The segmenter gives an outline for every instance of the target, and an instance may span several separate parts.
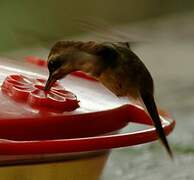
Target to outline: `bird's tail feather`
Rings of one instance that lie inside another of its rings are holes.
[[[173,159],[173,154],[169,145],[165,134],[162,126],[158,111],[155,103],[154,96],[151,94],[145,94],[145,92],[141,94],[141,97],[145,105],[148,112],[151,117],[155,127],[160,140],[161,140],[161,141],[168,153],[171,158]]]

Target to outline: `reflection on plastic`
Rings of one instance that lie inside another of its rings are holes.
[[[70,111],[74,110],[80,106],[78,104],[79,102],[74,94],[68,91],[67,91],[63,88],[57,83],[55,83],[49,92],[45,92],[44,89],[45,83],[46,81],[42,79],[31,79],[22,75],[9,75],[4,81],[2,85],[2,92],[10,97],[16,101],[26,103],[31,106],[35,108],[44,108],[49,109],[53,111]]]

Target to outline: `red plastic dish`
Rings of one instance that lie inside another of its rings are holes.
[[[79,108],[78,102],[79,102],[74,94],[68,91],[67,91],[61,86],[57,83],[55,83],[49,92],[45,92],[44,89],[45,84],[46,80],[42,79],[33,79],[26,77],[22,75],[18,75],[14,74],[16,75],[11,75],[6,78],[3,83],[1,88],[4,93],[16,101],[25,103],[35,108],[49,108],[50,111],[70,111],[75,110],[78,106]]]
[[[150,128],[140,131],[130,133],[110,135],[99,136],[89,137],[78,138],[64,139],[44,140],[40,140],[16,141],[6,139],[0,142],[0,154],[9,155],[18,155],[47,154],[66,153],[79,152],[83,152],[101,150],[116,148],[120,147],[131,146],[150,142],[155,140],[158,138],[156,133],[155,128],[151,127]],[[162,122],[164,130],[167,135],[172,131],[175,125],[175,121],[173,121],[166,116]],[[140,118],[142,119],[138,122],[138,119],[135,120],[136,123],[151,125],[150,119],[140,113],[136,118]],[[135,114],[131,115],[135,117]]]
[[[80,101],[80,107],[70,112],[54,113],[48,109],[37,109],[24,103],[19,102],[0,92],[0,155],[29,155],[52,154],[50,155],[69,153],[101,150],[134,145],[150,142],[157,139],[157,135],[149,117],[142,108],[133,104],[128,104],[129,101],[119,99],[111,94],[97,82],[87,80],[73,76],[70,76],[61,81],[61,84],[76,95]],[[14,63],[7,65],[7,60],[6,62],[0,59],[0,81],[3,83],[7,76],[16,72],[31,79],[35,79],[38,77],[42,77],[47,74],[35,74],[33,69],[29,70],[22,66],[16,66]],[[102,135],[116,131],[117,131],[126,126],[129,123],[137,123],[146,125],[144,130],[111,135]],[[175,123],[170,117],[162,113],[161,116],[164,129],[166,134],[168,134],[173,130]],[[9,87],[13,87],[13,84],[9,85],[3,85],[9,93]],[[18,82],[23,83],[23,78],[19,78]],[[29,84],[32,82],[30,79]]]

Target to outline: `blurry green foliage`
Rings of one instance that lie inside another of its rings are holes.
[[[74,20],[77,18],[82,19],[85,17],[92,17],[104,20],[112,24],[125,23],[132,21],[158,16],[165,13],[186,10],[192,7],[192,1],[188,1],[190,3],[186,3],[187,1],[173,0],[172,1],[164,0],[124,0],[120,1],[116,0],[81,0],[83,1],[73,0],[69,1],[65,0],[13,0],[15,1],[0,0],[0,20],[1,24],[0,31],[0,52],[12,49],[15,49],[21,46],[30,46],[36,43],[39,38],[37,34],[42,34],[41,41],[53,41],[70,36],[74,35],[81,32]]]

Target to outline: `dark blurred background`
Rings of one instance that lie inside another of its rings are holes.
[[[87,0],[79,1],[73,0],[69,1],[59,0],[54,1],[50,0],[31,1],[21,0],[12,1],[0,0],[0,21],[1,19],[0,37],[1,41],[0,46],[0,51],[5,51],[21,47],[22,45],[31,46],[37,42],[37,34],[44,36],[44,41],[56,41],[57,39],[74,36],[83,33],[75,19],[83,19],[87,17],[93,17],[107,22],[113,25],[124,24],[132,22],[140,21],[152,18],[160,17],[167,14],[187,12],[193,10],[194,6],[194,1],[172,0],[171,1],[165,0],[130,0],[116,1],[108,0],[104,1],[102,0],[94,1]]]
[[[135,180],[150,180],[154,179],[161,180],[193,180],[194,178],[194,114],[194,82],[193,78],[194,56],[194,0],[124,0],[120,1],[102,0],[95,1],[87,0],[78,1],[52,0],[27,1],[21,0],[10,1],[0,0],[0,17],[1,21],[0,34],[0,55],[20,60],[29,54],[46,58],[52,44],[59,39],[90,40],[94,40],[100,38],[105,40],[109,38],[118,39],[118,35],[125,35],[124,41],[132,41],[132,49],[137,53],[147,66],[151,72],[155,81],[157,102],[159,106],[169,111],[176,120],[177,124],[174,132],[169,136],[169,140],[175,155],[175,161],[171,162],[168,158],[158,142],[131,148],[114,150],[109,159],[103,175],[103,180]],[[102,23],[109,24],[109,29]]]

